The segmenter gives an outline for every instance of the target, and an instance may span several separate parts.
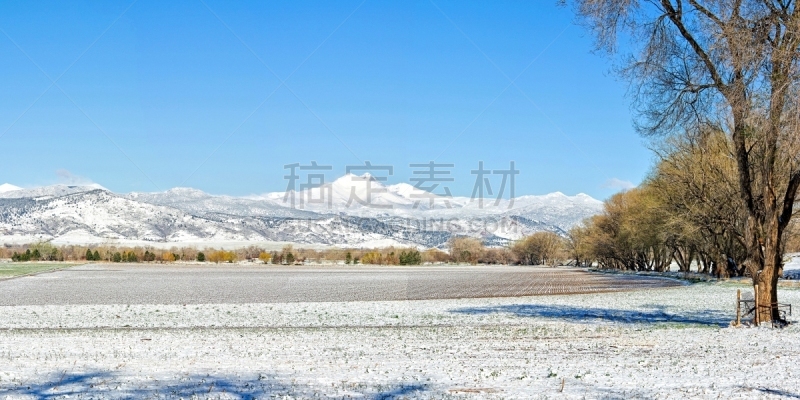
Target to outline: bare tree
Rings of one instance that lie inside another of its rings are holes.
[[[696,130],[697,126],[710,126],[725,132],[731,142],[736,163],[741,202],[747,214],[745,229],[746,265],[759,289],[759,304],[777,303],[777,281],[782,261],[782,241],[793,214],[793,208],[800,183],[800,153],[798,149],[798,57],[800,53],[800,13],[795,0],[575,0],[577,11],[596,36],[598,48],[616,52],[619,33],[629,34],[634,50],[623,62],[621,73],[633,83],[638,129],[646,135],[667,135]],[[777,317],[777,310],[767,310],[758,315],[763,322]]]
[[[664,272],[668,269],[673,255],[665,242],[664,235],[666,225],[665,216],[659,204],[659,200],[653,188],[647,185],[617,194],[605,201],[603,212],[584,221],[586,228],[581,239],[586,257],[596,260],[601,268]]]
[[[666,214],[665,242],[672,248],[675,259],[682,271],[687,271],[689,264],[695,256],[713,261],[715,275],[722,277],[728,276],[729,259],[739,266],[746,257],[744,227],[747,216],[741,203],[737,179],[736,164],[729,141],[723,133],[718,131],[707,131],[694,136],[669,138],[659,152],[660,160],[648,182],[657,193],[660,205]],[[738,269],[730,272],[739,276],[743,271]],[[708,272],[709,265],[704,263],[702,272]]]
[[[576,266],[584,266],[588,267],[592,265],[593,257],[592,250],[588,240],[589,228],[587,225],[592,221],[586,221],[583,223],[575,226],[570,229],[567,234],[567,238],[565,248],[570,258],[574,261]]]
[[[474,264],[481,258],[485,249],[483,244],[479,239],[468,237],[454,237],[447,241],[451,259],[455,262],[463,263],[464,262]]]
[[[565,254],[565,240],[555,233],[549,232],[536,232],[515,242],[511,247],[511,252],[516,256],[519,263],[527,265],[556,265],[562,262]]]

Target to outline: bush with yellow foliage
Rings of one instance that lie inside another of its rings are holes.
[[[383,264],[383,257],[381,253],[377,251],[373,251],[366,253],[362,256],[361,261],[362,264],[368,264],[379,265]]]
[[[220,251],[214,251],[210,253],[207,257],[208,261],[216,263],[232,263],[237,260],[236,253],[231,251],[218,250]]]

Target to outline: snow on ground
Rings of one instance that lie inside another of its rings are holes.
[[[679,288],[602,294],[508,298],[368,302],[255,304],[27,306],[0,307],[0,398],[76,398],[185,397],[214,398],[289,397],[367,398],[772,398],[800,396],[798,358],[800,348],[798,318],[786,329],[727,327],[733,316],[736,289],[747,287],[728,283],[703,283]],[[800,305],[800,290],[781,288],[780,299]]]

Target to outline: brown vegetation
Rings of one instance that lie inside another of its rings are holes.
[[[566,244],[565,239],[552,232],[537,232],[516,242],[512,245],[511,250],[518,263],[529,265],[558,265],[564,262],[566,257]]]
[[[386,265],[408,265],[462,263],[477,264],[543,264],[556,265],[568,259],[567,241],[554,233],[541,232],[502,248],[486,248],[480,239],[467,237],[454,237],[448,243],[448,251],[433,248],[421,251],[414,248],[346,249],[333,248],[322,250],[295,248],[289,244],[278,251],[270,251],[254,246],[233,250],[207,248],[200,250],[192,248],[173,248],[167,251],[141,247],[91,246],[68,246],[56,247],[46,243],[0,248],[0,259],[11,258],[13,254],[31,253],[39,255],[22,261],[38,261],[42,260],[61,261],[142,262],[164,263],[190,262],[231,263],[241,261],[281,265],[290,265],[308,263],[332,263]]]
[[[800,115],[797,111],[800,91],[800,12],[794,0],[661,0],[646,2],[623,0],[575,0],[576,10],[596,36],[598,47],[612,53],[617,50],[617,37],[621,34],[630,34],[633,52],[622,57],[621,75],[633,84],[634,106],[637,111],[637,126],[644,135],[652,137],[701,137],[708,132],[722,132],[727,152],[735,166],[727,191],[737,195],[724,201],[742,209],[743,224],[740,237],[735,223],[727,222],[727,232],[717,231],[712,235],[723,242],[735,236],[743,250],[743,265],[758,287],[758,304],[777,304],[777,281],[780,273],[786,236],[793,215],[800,179]],[[718,265],[727,243],[717,243],[709,258]],[[768,308],[759,320],[768,321],[777,317],[777,310]]]

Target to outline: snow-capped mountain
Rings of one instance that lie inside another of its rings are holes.
[[[571,197],[558,192],[540,196],[521,196],[511,200],[506,199],[484,198],[482,204],[479,200],[466,197],[446,197],[433,194],[405,183],[386,186],[367,174],[360,176],[348,174],[333,182],[314,188],[285,193],[281,192],[270,193],[256,198],[268,200],[286,207],[294,200],[294,208],[320,213],[357,215],[367,217],[377,217],[396,216],[412,218],[473,218],[479,216],[507,216],[518,215],[537,220],[543,217],[550,223],[568,228],[588,216],[593,215],[602,207],[602,202],[582,193]],[[587,214],[581,210],[592,210]]]
[[[369,247],[390,245],[426,247],[442,247],[453,234],[481,237],[489,245],[501,245],[533,232],[545,230],[563,234],[571,227],[602,209],[602,203],[584,194],[573,196],[556,193],[540,196],[523,196],[510,200],[484,199],[483,205],[469,198],[436,196],[407,184],[385,185],[369,175],[346,175],[333,182],[319,187],[247,197],[214,196],[192,188],[176,188],[164,192],[115,194],[99,186],[71,186],[59,185],[25,189],[9,185],[0,185],[0,242],[52,240],[67,243],[95,244],[111,241],[118,243],[184,243],[212,245],[225,242],[287,242],[300,244]]]
[[[6,183],[1,185],[0,186],[0,193],[10,192],[12,191],[21,190],[22,188]]]
[[[75,193],[80,193],[95,190],[108,190],[101,186],[96,184],[86,186],[64,185],[55,185],[25,189],[6,184],[12,189],[4,191],[0,191],[0,198],[34,198],[41,199],[58,197]]]
[[[316,213],[284,206],[282,203],[267,199],[259,199],[241,198],[226,196],[213,196],[202,191],[190,188],[175,188],[164,192],[150,193],[131,193],[123,196],[131,200],[156,205],[175,208],[194,215],[201,215],[217,214],[256,217],[301,218],[315,217]]]
[[[346,174],[333,182],[316,187],[295,191],[270,193],[260,198],[291,207],[294,200],[294,208],[303,209],[323,213],[344,213],[354,215],[366,215],[371,216],[402,212],[413,207],[422,197],[417,196],[431,195],[410,185],[403,183],[386,187],[375,178],[366,173],[362,176]],[[426,197],[423,203],[419,210],[426,210],[428,202]]]

